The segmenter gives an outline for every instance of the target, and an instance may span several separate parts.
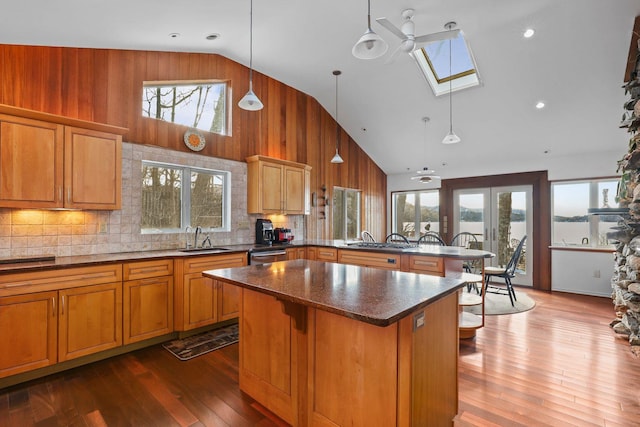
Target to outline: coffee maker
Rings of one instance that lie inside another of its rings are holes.
[[[256,240],[256,244],[260,244],[271,245],[274,240],[274,233],[272,221],[268,219],[257,219],[255,229]]]

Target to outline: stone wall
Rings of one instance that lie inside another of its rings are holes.
[[[610,239],[617,241],[616,247],[614,275],[612,281],[613,291],[612,295],[616,316],[611,325],[617,333],[628,337],[632,352],[640,358],[640,134],[638,130],[640,126],[640,61],[625,87],[625,92],[629,97],[624,106],[625,112],[620,126],[626,128],[630,132],[629,150],[619,163],[618,172],[622,173],[618,188],[617,198],[621,209],[619,213],[621,219],[618,224],[617,229],[607,234]]]

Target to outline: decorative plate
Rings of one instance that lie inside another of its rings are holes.
[[[186,146],[190,149],[194,151],[200,151],[204,148],[206,143],[204,135],[196,129],[190,129],[185,132],[184,137],[184,142]]]

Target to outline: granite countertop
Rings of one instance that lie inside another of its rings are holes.
[[[461,279],[448,278],[340,264],[306,260],[294,260],[267,264],[205,271],[202,275],[273,296],[278,299],[316,308],[379,326],[388,326],[418,309],[426,306],[454,292],[465,284]]]
[[[429,245],[402,249],[394,248],[366,248],[354,246],[355,241],[335,240],[299,240],[286,244],[275,244],[271,246],[251,244],[216,245],[213,249],[184,251],[179,249],[113,253],[56,257],[50,256],[36,256],[32,258],[0,259],[0,274],[64,268],[96,264],[101,264],[169,258],[175,258],[197,256],[230,254],[242,252],[250,252],[258,250],[273,250],[297,247],[315,246],[378,252],[409,254],[466,259],[488,258],[495,255],[486,251],[464,249],[456,247]]]

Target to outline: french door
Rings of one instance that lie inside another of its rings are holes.
[[[483,249],[492,252],[497,255],[489,261],[485,261],[487,265],[500,266],[506,266],[513,252],[523,236],[527,236],[526,242],[521,259],[517,267],[517,276],[511,281],[515,284],[526,286],[532,286],[532,268],[533,264],[532,251],[525,248],[533,248],[532,193],[534,188],[530,185],[518,186],[455,190],[453,204],[453,229],[454,235],[465,230],[474,234]]]

